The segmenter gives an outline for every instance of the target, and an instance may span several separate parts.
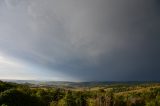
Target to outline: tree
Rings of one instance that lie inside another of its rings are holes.
[[[64,98],[65,104],[65,106],[76,106],[75,98],[73,97],[73,93],[74,92],[68,91],[65,96]]]
[[[24,93],[24,92],[14,89],[9,89],[11,90],[7,90],[1,93],[0,96],[0,105],[5,104],[9,106],[39,106],[43,105],[39,102],[38,98],[35,97]]]

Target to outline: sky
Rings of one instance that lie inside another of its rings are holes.
[[[160,0],[0,0],[0,79],[42,80],[65,81],[133,81],[160,80]]]

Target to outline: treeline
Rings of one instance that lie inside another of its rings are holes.
[[[160,106],[160,88],[158,87],[152,87],[144,89],[142,92],[133,90],[129,91],[129,89],[123,87],[119,87],[112,89],[113,88],[107,89],[103,89],[91,90],[75,91],[66,89],[54,88],[30,88],[29,86],[11,83],[8,83],[0,81],[0,106]],[[123,91],[127,90],[126,91],[126,92]]]

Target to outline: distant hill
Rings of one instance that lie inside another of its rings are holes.
[[[12,82],[20,84],[32,85],[47,86],[61,86],[76,87],[86,87],[101,86],[108,86],[113,85],[111,86],[117,85],[115,86],[120,85],[118,86],[123,85],[123,87],[126,83],[126,86],[131,85],[135,85],[133,86],[140,84],[147,84],[156,83],[160,83],[160,81],[98,81],[82,82],[77,82],[61,81],[46,81],[30,80],[1,80],[7,82]]]

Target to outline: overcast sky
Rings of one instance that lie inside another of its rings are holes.
[[[46,80],[55,80],[78,81],[117,81],[140,80],[160,80],[160,0],[0,0],[0,79],[23,79]]]

